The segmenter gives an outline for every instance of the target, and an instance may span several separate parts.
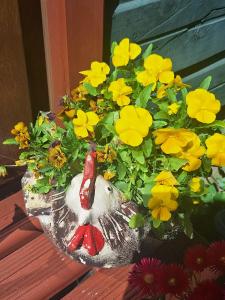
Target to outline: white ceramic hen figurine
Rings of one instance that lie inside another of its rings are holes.
[[[132,229],[128,227],[129,218],[137,212],[137,206],[132,202],[124,202],[122,193],[100,175],[96,177],[95,170],[95,153],[91,150],[86,156],[84,172],[74,177],[66,193],[62,192],[52,192],[45,195],[35,194],[30,191],[30,185],[34,184],[35,180],[32,174],[26,173],[22,180],[25,201],[28,214],[39,217],[44,230],[50,237],[53,241],[58,246],[71,257],[83,263],[93,265],[100,267],[111,267],[130,263],[135,253],[139,251],[141,240],[145,237],[147,232],[143,229]]]

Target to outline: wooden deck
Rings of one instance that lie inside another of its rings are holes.
[[[121,268],[109,269],[95,269],[75,262],[66,256],[55,247],[42,232],[38,220],[34,218],[28,218],[25,213],[22,192],[20,191],[13,195],[0,201],[0,300],[7,300],[19,299],[26,300],[59,299],[83,299],[111,299],[141,299],[134,290],[129,288],[127,281],[128,273],[132,266],[126,266]]]

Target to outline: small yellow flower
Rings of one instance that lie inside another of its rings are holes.
[[[107,77],[107,74],[109,74],[110,70],[109,66],[105,63],[95,61],[91,63],[91,68],[90,70],[82,71],[79,73],[86,76],[84,80],[84,82],[86,82],[90,83],[93,87],[97,87],[105,81]]]
[[[154,180],[157,184],[171,186],[175,185],[179,185],[179,184],[176,179],[170,171],[161,171],[159,174]]]
[[[176,201],[179,195],[178,191],[175,187],[171,186],[163,185],[157,185],[152,188],[151,192],[152,196],[149,201],[148,203],[148,207],[151,211],[151,214],[154,219],[157,219],[161,221],[168,221],[171,217],[171,211],[175,211],[176,210],[178,206],[178,202]]]
[[[172,128],[162,128],[164,129],[159,129],[153,132],[154,138],[155,136],[155,141],[156,145],[161,145],[161,149],[164,153],[169,154],[177,154],[182,153],[184,147],[186,147],[189,142],[193,139],[193,135],[194,133],[186,129],[182,128],[178,129]]]
[[[107,162],[112,163],[114,159],[115,160],[117,155],[115,151],[111,147],[107,146],[109,145],[107,144],[104,149],[105,150],[97,150],[96,153],[97,157],[97,161],[101,163],[103,162]]]
[[[30,136],[28,130],[27,126],[25,126],[24,122],[18,122],[11,131],[12,134],[15,135],[15,139],[19,144],[19,149],[24,149],[29,147]]]
[[[175,84],[175,85],[178,89],[181,88],[186,87],[190,87],[190,85],[183,83],[182,79],[180,75],[176,75],[176,76],[173,83]]]
[[[193,177],[190,182],[189,184],[190,188],[191,191],[195,193],[200,192],[201,188],[201,179],[198,177]]]
[[[168,87],[168,85],[164,85],[162,84],[157,91],[157,98],[160,99],[161,99],[166,96],[166,90]]]
[[[169,84],[173,82],[174,78],[174,72],[170,70],[172,70],[172,63],[171,59],[167,58],[163,58],[163,57],[157,54],[151,54],[146,58],[144,62],[144,66],[145,70],[137,73],[137,81],[141,83],[142,85],[146,86],[150,84],[153,84],[153,90],[155,89],[157,81],[159,81],[164,84]]]
[[[92,133],[94,130],[94,126],[99,122],[99,118],[97,114],[94,112],[89,112],[85,113],[85,112],[79,109],[77,112],[77,118],[75,118],[73,119],[74,129],[75,134],[79,137],[85,138],[88,137],[90,131]]]
[[[116,173],[115,175],[115,172],[110,171],[112,170],[109,170],[105,171],[103,176],[105,180],[109,180],[108,181],[112,179],[114,176],[115,178]]]
[[[141,52],[141,47],[138,45],[134,43],[130,43],[129,39],[128,38],[124,38],[124,39],[120,41],[119,45],[116,45],[114,49],[113,57],[112,58],[112,62],[115,67],[125,66],[128,64],[129,60],[134,60]]]
[[[199,122],[208,124],[214,122],[216,118],[216,114],[220,111],[221,106],[220,101],[216,99],[214,94],[207,91],[207,90],[200,88],[188,93],[186,97],[186,102],[188,107],[187,109],[187,113],[191,119],[192,118],[197,119]]]
[[[124,78],[121,78],[117,80],[112,82],[111,83],[108,89],[113,95],[113,100],[116,101],[119,106],[124,106],[129,104],[130,102],[130,98],[127,96],[130,95],[132,93],[132,89],[131,87],[126,85],[125,82]]]
[[[75,88],[71,91],[72,99],[75,101],[79,101],[86,100],[86,96],[88,93],[84,86],[82,85],[84,84],[79,84],[79,86]]]
[[[64,164],[65,164],[67,160],[65,155],[62,151],[59,145],[58,145],[54,147],[49,149],[48,157],[49,163],[53,166],[58,169],[62,168]]]
[[[152,124],[152,117],[150,113],[145,109],[130,105],[122,108],[120,112],[120,119],[116,121],[115,127],[116,131],[118,134],[121,141],[133,147],[138,146],[143,142],[143,138],[147,136],[150,128]]]
[[[172,104],[168,106],[168,113],[169,115],[176,114],[177,114],[178,111],[180,107],[181,106],[176,103],[172,103]]]
[[[211,161],[212,165],[217,166],[225,166],[225,135],[217,133],[215,133],[207,139],[205,143],[206,143],[207,149],[206,153],[207,157],[212,159]]]

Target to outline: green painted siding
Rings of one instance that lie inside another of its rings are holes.
[[[212,83],[211,88],[224,105],[225,103],[225,0],[124,0],[120,0],[114,11],[112,19],[111,41],[118,41],[125,37],[129,37],[132,41],[140,43],[143,47],[147,47],[149,43],[153,43],[155,51],[164,56],[172,58],[176,72],[186,76],[185,81],[191,83],[194,87],[198,85],[205,76],[211,75],[214,77]]]

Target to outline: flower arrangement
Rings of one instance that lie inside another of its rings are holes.
[[[11,131],[13,138],[7,139],[3,144],[16,144],[21,150],[19,158],[16,162],[17,166],[25,165],[35,176],[36,182],[32,187],[33,192],[43,194],[55,190],[66,190],[72,178],[83,170],[86,153],[91,148],[95,150],[98,165],[96,173],[101,174],[123,193],[125,199],[133,201],[141,208],[129,221],[130,228],[134,228],[147,225],[162,233],[175,224],[181,226],[186,234],[192,236],[191,216],[217,200],[225,201],[225,181],[219,177],[216,187],[209,179],[212,171],[212,166],[221,167],[225,166],[225,121],[215,119],[221,108],[220,101],[208,90],[211,77],[207,77],[197,89],[191,90],[190,86],[184,83],[179,75],[174,74],[171,60],[152,52],[152,44],[143,51],[139,45],[131,42],[127,37],[118,43],[113,42],[111,48],[112,66],[96,61],[92,62],[89,70],[79,72],[84,76],[78,87],[74,88],[69,95],[65,95],[60,101],[61,111],[56,114],[49,112],[40,112],[36,121],[28,126],[21,122],[17,123]],[[5,166],[1,166],[0,173],[6,175]]]
[[[204,245],[198,244],[191,247],[187,250],[184,256],[184,261],[183,265],[162,263],[159,259],[153,258],[144,258],[138,263],[134,265],[132,271],[130,272],[128,281],[132,288],[136,288],[138,294],[141,298],[146,297],[146,299],[159,299],[176,300],[180,299],[185,300],[198,300],[203,299],[212,300],[216,299],[220,300],[224,299],[225,291],[223,281],[225,274],[225,241],[219,241],[213,243],[207,247]]]

